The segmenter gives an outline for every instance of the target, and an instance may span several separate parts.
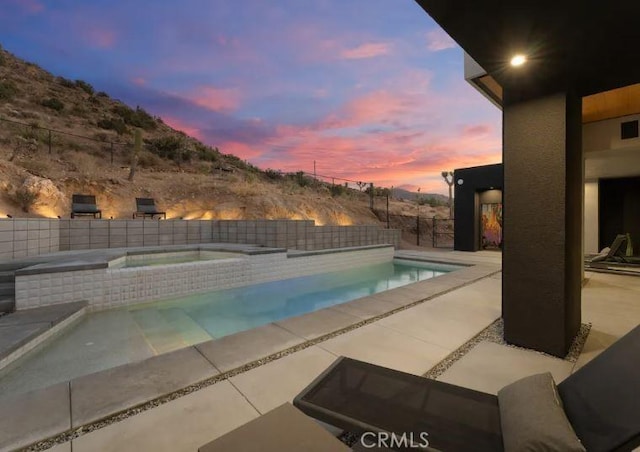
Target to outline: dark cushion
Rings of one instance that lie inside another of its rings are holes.
[[[552,375],[548,372],[524,378],[502,388],[498,393],[498,397],[504,448],[505,452],[533,452],[537,451],[546,452],[582,452],[586,450],[577,437],[564,412]]]
[[[158,212],[155,206],[153,205],[138,205],[138,212],[147,213],[158,213]]]
[[[616,450],[631,450],[640,445],[640,366],[637,361],[640,354],[640,325],[605,349],[602,353],[579,369],[558,385],[558,389],[561,396],[566,414],[576,432],[589,452],[600,452]],[[608,337],[592,329],[590,335],[599,334],[604,338]]]
[[[92,204],[88,204],[74,203],[72,206],[72,211],[74,212],[78,212],[82,213],[87,212],[98,212],[97,206]]]

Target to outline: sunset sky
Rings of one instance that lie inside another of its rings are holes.
[[[58,75],[87,82],[134,107],[138,104],[174,127],[263,168],[312,172],[315,159],[318,174],[368,181],[383,186],[403,186],[427,192],[447,192],[440,171],[501,161],[501,113],[464,81],[462,51],[413,0],[61,0],[2,0],[0,11],[0,43],[5,49]]]

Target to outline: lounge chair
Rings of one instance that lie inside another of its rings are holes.
[[[312,417],[354,433],[381,432],[400,434],[411,432],[428,432],[429,447],[444,451],[499,451],[516,441],[527,441],[526,435],[531,435],[538,448],[528,445],[520,450],[585,450],[590,452],[629,451],[640,445],[640,344],[640,326],[638,326],[559,384],[555,393],[551,383],[546,390],[550,395],[539,397],[526,386],[545,374],[528,377],[504,388],[496,396],[343,357],[334,363],[294,399],[294,406]],[[558,444],[549,432],[559,425],[570,426],[574,429],[573,438],[580,441],[574,448]],[[532,413],[545,397],[554,402],[546,405],[554,409]],[[520,390],[520,399],[512,397],[514,387]],[[556,414],[561,415],[565,422],[551,421]],[[545,441],[555,442],[546,448],[539,445]],[[519,429],[512,426],[520,421]]]
[[[74,218],[78,216],[86,216],[90,215],[94,218],[102,218],[102,211],[97,208],[95,195],[72,194],[72,201],[71,218]]]
[[[606,248],[600,253],[595,255],[585,256],[585,262],[588,266],[592,266],[596,268],[601,267],[598,263],[628,264],[635,265],[640,264],[640,257],[626,256],[624,251],[626,248],[628,238],[626,234],[618,234],[614,240],[610,248]]]
[[[161,216],[166,220],[166,212],[160,211],[156,208],[154,198],[136,198],[136,211],[133,215],[134,219],[140,216],[144,218],[148,217],[152,218],[156,215]]]

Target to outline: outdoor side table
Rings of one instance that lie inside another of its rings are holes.
[[[336,438],[316,422],[291,405],[287,403],[261,416],[200,447],[197,452],[273,452],[294,451],[317,452],[349,452],[350,448]]]

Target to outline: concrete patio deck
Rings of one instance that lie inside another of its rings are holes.
[[[498,274],[434,297],[424,302],[233,376],[151,409],[79,436],[71,441],[48,449],[57,452],[110,451],[191,451],[285,402],[289,401],[338,356],[343,355],[420,375],[500,317],[501,295],[501,280]],[[587,272],[588,283],[583,287],[583,321],[594,324],[578,362],[573,363],[534,352],[482,341],[440,376],[441,380],[493,393],[501,386],[525,375],[550,370],[559,382],[640,322],[640,278]],[[293,337],[303,340],[316,337],[324,331],[322,325],[335,329],[356,319],[368,319],[393,304],[406,302],[380,294],[369,299],[350,303],[348,307],[335,307],[317,316],[290,319],[267,326],[288,341]],[[398,252],[398,256],[455,262],[495,264],[501,259],[498,253]],[[200,352],[221,371],[237,367],[239,353],[231,353],[232,347],[222,355],[215,356],[215,350],[201,347]],[[244,350],[261,337],[270,337],[269,332],[255,330],[253,340],[228,338],[235,350]],[[62,387],[46,395],[52,409],[65,403],[68,387]],[[15,414],[15,419],[27,428],[35,420]],[[50,418],[59,432],[70,421]],[[264,339],[260,343],[268,351],[274,350]],[[427,289],[411,286],[407,288],[421,293]],[[450,284],[454,282],[455,274],[447,275]],[[12,450],[9,444],[0,450]]]

